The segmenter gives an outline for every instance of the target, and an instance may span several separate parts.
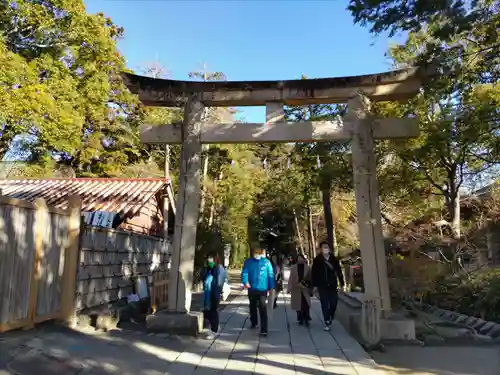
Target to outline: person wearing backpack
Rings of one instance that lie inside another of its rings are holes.
[[[338,300],[338,294],[337,289],[339,286],[343,288],[345,284],[340,264],[337,258],[333,255],[327,242],[323,240],[319,247],[321,251],[315,258],[312,265],[311,276],[312,285],[319,296],[324,320],[324,330],[329,331],[333,320],[335,316]]]

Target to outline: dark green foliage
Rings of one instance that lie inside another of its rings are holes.
[[[462,273],[449,276],[443,276],[435,282],[435,290],[427,294],[425,302],[446,309],[459,312],[468,315],[479,317],[485,320],[492,321],[500,323],[500,268],[479,270],[470,274]]]

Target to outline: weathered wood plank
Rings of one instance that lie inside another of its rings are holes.
[[[0,239],[0,332],[11,328],[17,321],[26,322],[28,317],[28,309],[31,275],[33,269],[35,210],[16,205],[9,205],[0,200],[0,232],[3,234]]]
[[[247,143],[292,142],[313,142],[346,140],[351,138],[352,122],[339,120],[337,121],[323,121],[288,123],[270,123],[266,124],[258,123],[212,124],[203,124],[201,134],[201,143]],[[395,119],[375,119],[373,125],[374,139],[408,138],[419,137],[419,122],[417,118]],[[165,124],[163,125],[142,125],[140,129],[141,142],[148,144],[181,144],[181,128],[173,125]]]

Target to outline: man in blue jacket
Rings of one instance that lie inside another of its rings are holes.
[[[243,285],[248,291],[250,310],[250,317],[252,329],[258,326],[257,309],[259,313],[261,328],[260,332],[262,336],[267,336],[268,330],[268,321],[266,300],[268,293],[275,288],[275,280],[273,268],[271,262],[265,257],[263,249],[256,249],[253,256],[245,261],[242,271],[241,278]]]

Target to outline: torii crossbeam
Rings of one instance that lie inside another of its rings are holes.
[[[388,73],[349,77],[282,81],[196,82],[156,79],[128,74],[124,75],[125,82],[131,91],[139,95],[140,100],[146,105],[157,106],[184,106],[184,121],[181,126],[167,125],[141,125],[141,141],[150,144],[182,144],[182,159],[180,175],[180,186],[177,201],[173,250],[169,283],[169,309],[178,312],[189,312],[191,303],[191,293],[196,233],[199,211],[202,143],[320,142],[351,139],[357,212],[364,277],[365,293],[378,300],[383,311],[390,311],[390,301],[384,244],[382,234],[375,158],[373,150],[374,139],[407,138],[418,136],[418,118],[386,119],[374,118],[370,112],[370,101],[396,101],[409,99],[418,93],[424,79],[434,74],[434,69],[412,68]],[[344,119],[327,122],[284,123],[283,105],[329,104],[333,103],[348,103],[348,112]],[[202,123],[204,106],[261,106],[266,106],[266,121],[262,123],[244,123],[224,124]]]

